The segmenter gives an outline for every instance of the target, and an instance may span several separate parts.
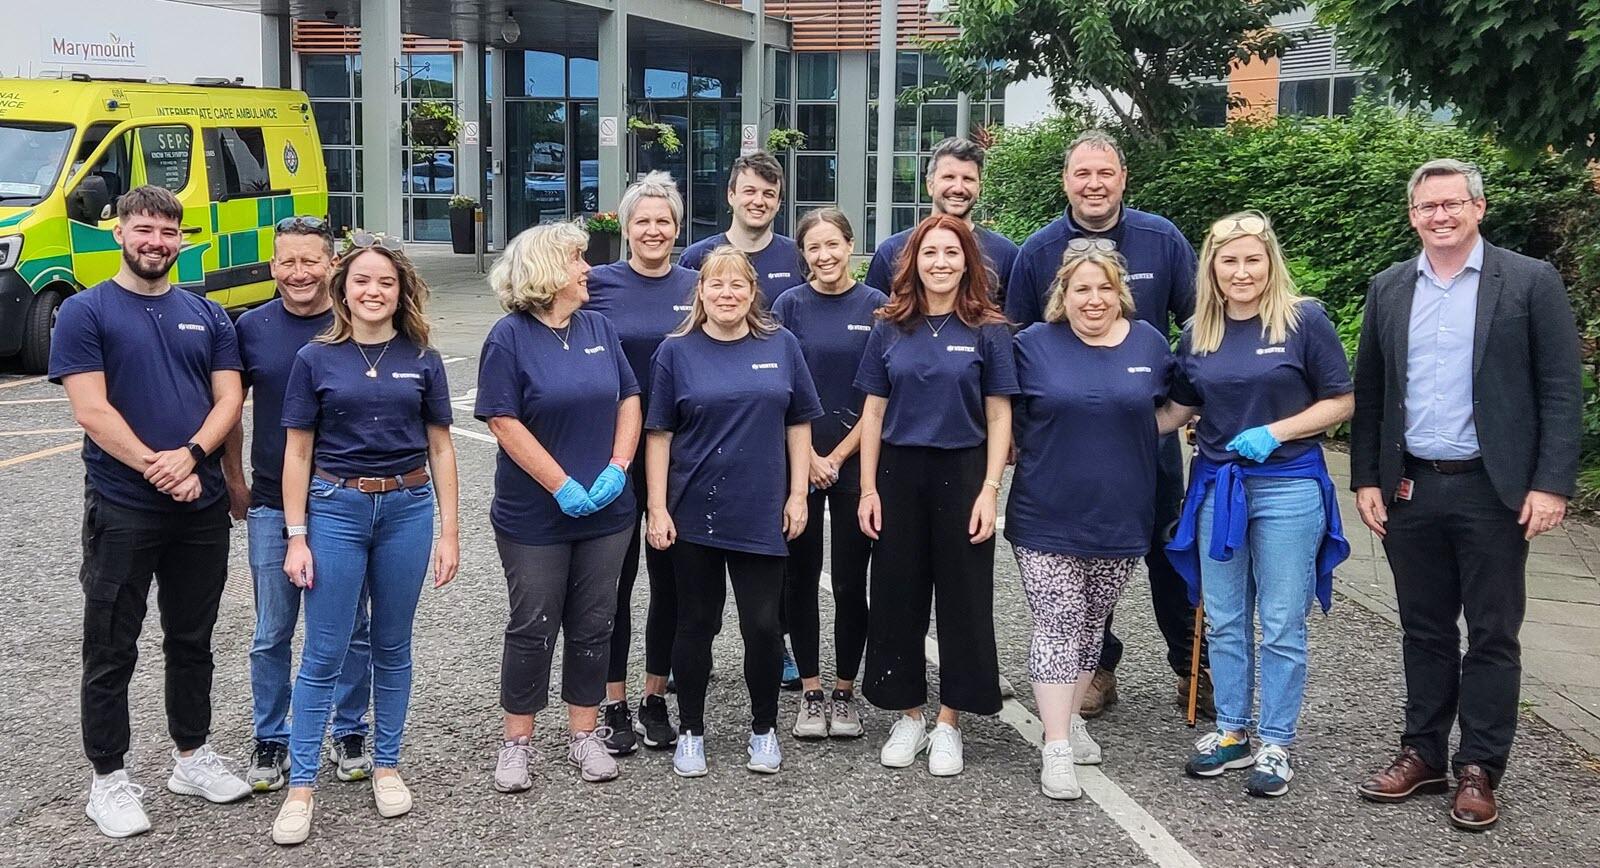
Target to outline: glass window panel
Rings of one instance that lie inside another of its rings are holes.
[[[939,57],[931,54],[923,54],[922,59],[922,86],[930,87],[947,84],[950,78],[945,65]]]
[[[895,110],[895,125],[893,138],[894,150],[899,151],[917,151],[917,106],[896,105]]]
[[[700,103],[689,107],[693,131],[688,140],[692,170],[688,192],[689,224],[682,236],[686,240],[697,241],[714,234],[729,222],[730,215],[726,200],[726,169],[738,157],[740,144],[740,106],[735,103]],[[682,173],[674,175],[682,182]]]
[[[894,207],[892,211],[892,221],[891,230],[893,234],[913,228],[916,222],[916,209],[912,207]]]
[[[569,62],[569,96],[578,99],[598,99],[598,61],[586,58],[572,58]]]
[[[910,204],[915,202],[917,186],[917,158],[913,156],[894,156],[893,164],[892,201],[897,204],[902,203]]]
[[[869,205],[865,210],[865,224],[860,233],[864,239],[864,249],[870,251],[875,249],[877,245],[876,230],[876,207]]]
[[[1370,76],[1336,78],[1333,83],[1332,106],[1332,114],[1336,116],[1348,115],[1356,98],[1363,96],[1372,96],[1378,93],[1377,78]]]
[[[689,79],[688,73],[684,71],[652,68],[645,68],[644,73],[644,96],[649,99],[682,98],[687,96]]]
[[[339,234],[355,225],[354,218],[354,205],[352,197],[335,195],[329,197],[329,219],[332,226],[339,230]]]
[[[599,109],[597,104],[589,103],[576,106],[577,122],[573,132],[573,155],[576,161],[575,174],[576,185],[572,192],[571,213],[593,213],[599,210],[599,156],[598,127]]]
[[[874,204],[877,200],[877,167],[878,161],[877,157],[873,155],[867,156],[866,171],[866,202]]]
[[[897,53],[896,60],[896,95],[918,85],[919,53],[902,51]]]
[[[994,103],[989,106],[989,126],[1000,126],[1004,124],[1005,114],[1005,107],[1003,103]]]
[[[362,128],[363,108],[362,104],[358,102],[353,104],[352,138],[355,145],[361,145],[363,134]]]
[[[333,146],[350,145],[354,143],[354,135],[351,123],[351,102],[329,102],[313,101],[312,108],[316,121],[320,141],[323,146]]]
[[[1192,102],[1192,109],[1196,125],[1202,127],[1221,127],[1226,125],[1228,103],[1227,87],[1223,85],[1203,85],[1189,89]]]
[[[302,78],[302,86],[306,93],[313,98],[332,97],[349,97],[351,93],[350,75],[345,55],[303,55]]]
[[[836,149],[837,135],[837,105],[803,104],[797,107],[798,129],[807,136],[803,151],[831,151]]]
[[[691,58],[691,72],[690,87],[692,97],[702,99],[733,99],[741,97],[742,62],[739,54],[735,51],[716,50],[694,53]]]
[[[409,82],[409,94],[415,98],[438,99],[453,99],[455,78],[454,55],[448,54],[414,54],[405,56],[409,62],[411,75]]]
[[[831,52],[807,52],[797,55],[797,97],[802,100],[838,100],[838,54]]]
[[[792,55],[788,52],[775,52],[774,87],[775,97],[779,100],[786,100],[790,98],[790,65],[792,61]]]
[[[790,103],[780,102],[774,105],[774,127],[787,128],[791,127],[792,121],[792,107]]]
[[[565,103],[552,101],[507,101],[506,106],[507,142],[505,164],[508,179],[507,228],[512,235],[538,223],[563,219],[567,210],[567,131]]]
[[[802,154],[795,157],[795,190],[794,197],[798,200],[814,202],[831,202],[835,201],[836,179],[836,158],[831,155],[808,155]]]
[[[351,71],[352,89],[352,95],[357,98],[362,97],[362,60],[359,54],[349,55],[349,67]],[[361,212],[361,204],[359,199],[356,204],[358,219]]]
[[[875,98],[878,96],[880,83],[880,69],[878,52],[874,50],[868,56],[869,86],[868,93],[870,97]]]
[[[691,189],[698,190],[704,185],[721,185],[725,180],[726,168],[731,159],[717,167],[696,165],[692,186],[690,182],[688,158],[693,145],[689,131],[689,105],[685,102],[655,102],[652,106],[655,122],[670,124],[684,145],[676,154],[668,154],[657,145],[640,143],[635,137],[629,136],[635,147],[634,169],[637,174],[657,170],[669,172],[677,182],[690,214],[698,207],[693,200]],[[738,151],[738,132],[736,128],[732,134],[734,152]],[[680,242],[685,242],[688,236],[686,229],[680,236]],[[712,229],[707,234],[714,234],[717,229]],[[684,79],[686,85],[688,76],[685,72]]]
[[[330,192],[355,192],[354,165],[354,151],[336,148],[323,150]]]
[[[566,94],[566,59],[560,54],[538,51],[507,52],[507,74],[508,96],[523,96],[539,98],[563,98]]]
[[[411,198],[411,241],[450,241],[448,200],[437,198]]]
[[[921,145],[920,150],[931,150],[940,140],[956,135],[956,105],[947,103],[937,104],[930,103],[922,106],[921,115],[922,120]]]
[[[455,156],[452,150],[439,150],[430,154],[418,151],[406,151],[408,171],[405,183],[407,192],[430,194],[453,194],[455,190]]]
[[[1280,82],[1278,101],[1278,115],[1297,115],[1326,116],[1329,110],[1330,82],[1327,78]]]

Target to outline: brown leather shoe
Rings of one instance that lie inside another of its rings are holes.
[[[1118,703],[1117,680],[1115,672],[1104,669],[1097,669],[1086,692],[1080,710],[1080,716],[1086,719],[1092,719],[1101,715],[1108,706]]]
[[[1199,674],[1196,704],[1197,717],[1209,720],[1216,720],[1213,683],[1209,671],[1202,669]],[[1175,702],[1183,713],[1187,715],[1190,680],[1187,675],[1180,675],[1177,680]]]
[[[1360,796],[1370,801],[1385,803],[1401,802],[1418,793],[1437,794],[1447,792],[1449,788],[1448,780],[1444,773],[1427,765],[1414,747],[1407,746],[1386,768],[1378,772],[1357,788]]]
[[[1498,822],[1498,811],[1493,792],[1493,786],[1486,771],[1480,766],[1474,764],[1464,766],[1456,772],[1457,790],[1452,803],[1449,821],[1457,828],[1469,831],[1486,831]]]

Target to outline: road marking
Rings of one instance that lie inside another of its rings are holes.
[[[465,360],[470,357],[449,357],[443,359],[442,362],[444,364],[449,364],[460,361]]]
[[[454,426],[450,428],[451,433],[475,440],[498,445],[498,441],[493,436]]]
[[[33,436],[72,433],[79,433],[83,430],[78,427],[72,427],[68,428],[42,429],[16,431],[0,432],[0,437]]]
[[[56,403],[66,403],[69,399],[65,397],[49,398],[15,399],[0,401],[0,405],[22,405],[33,404]]]
[[[9,467],[59,454],[81,448],[79,443],[70,443],[3,460],[0,460],[0,469],[4,469]]]
[[[12,388],[40,382],[47,380],[46,376],[41,375],[34,377],[0,383],[0,389]]]

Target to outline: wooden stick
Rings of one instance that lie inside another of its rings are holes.
[[[1201,649],[1204,627],[1204,609],[1203,602],[1196,607],[1191,656],[1189,687],[1186,719],[1188,727],[1195,728],[1197,721],[1197,704]]]

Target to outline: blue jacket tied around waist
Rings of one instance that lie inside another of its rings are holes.
[[[1334,568],[1349,556],[1350,546],[1343,533],[1336,493],[1320,448],[1314,448],[1289,461],[1264,464],[1241,462],[1214,462],[1197,453],[1191,464],[1191,477],[1175,537],[1165,548],[1172,566],[1186,580],[1191,606],[1200,603],[1201,561],[1198,539],[1198,517],[1209,486],[1217,486],[1218,496],[1213,499],[1212,529],[1207,552],[1211,559],[1225,562],[1246,545],[1248,506],[1245,479],[1251,477],[1315,479],[1319,484],[1326,521],[1324,536],[1318,551],[1316,595],[1324,612],[1331,607]]]

